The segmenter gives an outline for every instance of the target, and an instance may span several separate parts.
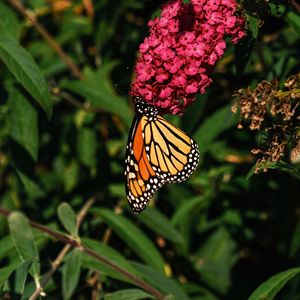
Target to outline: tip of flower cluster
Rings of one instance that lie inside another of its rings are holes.
[[[215,64],[222,56],[226,47],[225,38],[231,35],[232,42],[236,43],[245,35],[244,26],[244,19],[236,14],[237,3],[233,0],[192,0],[188,3],[184,3],[180,0],[171,0],[162,7],[161,16],[149,21],[150,34],[140,46],[140,54],[135,67],[136,76],[133,82],[130,94],[135,97],[140,97],[165,113],[181,114],[187,106],[194,102],[197,93],[203,94],[212,81],[209,76]]]

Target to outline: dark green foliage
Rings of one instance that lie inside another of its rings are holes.
[[[235,90],[250,86],[253,90],[260,81],[278,79],[281,91],[288,76],[300,72],[300,17],[296,1],[239,1],[247,22],[247,37],[235,46],[229,46],[213,74],[213,84],[182,117],[171,117],[173,122],[194,137],[200,147],[200,164],[194,175],[184,183],[164,186],[150,203],[150,207],[139,215],[132,214],[126,200],[123,175],[125,150],[129,130],[134,114],[128,94],[139,45],[147,34],[147,20],[158,14],[161,1],[137,0],[62,1],[29,0],[22,2],[37,15],[40,22],[54,39],[81,70],[81,76],[77,75],[30,22],[10,6],[11,1],[0,2],[0,293],[7,299],[28,299],[41,284],[47,299],[88,299],[123,300],[154,299],[163,293],[165,299],[188,300],[268,300],[272,299],[291,300],[300,299],[299,271],[300,255],[300,219],[299,160],[290,161],[290,152],[295,151],[299,137],[299,119],[292,133],[286,133],[296,142],[288,146],[280,161],[257,165],[251,149],[260,147],[265,135],[262,131],[249,131],[247,122],[243,122],[245,129],[238,129],[239,114],[232,114]],[[59,256],[66,242],[70,243],[64,254]],[[256,175],[254,171],[265,170],[269,172]],[[266,120],[271,127],[274,118]],[[29,220],[43,224],[42,228]],[[88,204],[88,208],[88,212],[82,208]],[[5,208],[13,212],[9,216]],[[294,99],[299,102],[299,93]]]

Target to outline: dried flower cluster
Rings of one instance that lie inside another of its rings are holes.
[[[158,108],[163,113],[181,114],[186,106],[193,102],[197,93],[203,94],[212,81],[209,75],[217,61],[223,54],[226,47],[225,38],[228,35],[232,37],[232,42],[235,43],[245,35],[244,28],[244,19],[236,15],[237,7],[235,0],[192,0],[188,3],[184,3],[180,0],[173,0],[163,6],[161,16],[149,22],[150,34],[140,46],[140,54],[135,69],[136,76],[132,85],[131,96],[138,96]]]
[[[231,109],[235,113],[240,110],[241,117],[249,121],[249,128],[252,130],[264,130],[265,136],[259,149],[253,149],[252,153],[261,155],[261,157],[257,162],[257,172],[263,164],[265,172],[269,162],[278,162],[286,153],[286,146],[289,145],[293,148],[291,152],[291,161],[296,162],[298,158],[297,153],[300,154],[300,134],[299,136],[300,116],[299,104],[300,96],[300,73],[288,78],[285,83],[286,91],[279,90],[279,85],[277,79],[270,82],[266,81],[262,81],[253,91],[249,88],[240,90],[236,92],[237,101]],[[242,128],[241,123],[237,127]]]
[[[267,113],[267,107],[272,101],[273,97],[273,92],[276,91],[278,84],[276,81],[270,82],[266,81],[262,81],[252,92],[249,86],[247,89],[241,89],[236,92],[235,96],[239,97],[238,98],[238,102],[232,107],[232,112],[236,113],[239,106],[240,112],[243,118],[249,120],[250,124],[249,128],[252,130],[259,130],[264,120]],[[239,124],[239,128],[243,128],[241,124]]]
[[[280,160],[285,154],[285,148],[288,142],[286,136],[286,132],[289,126],[285,125],[273,125],[273,126],[265,129],[265,137],[261,144],[261,148],[257,149],[252,149],[251,152],[256,155],[261,154],[262,158],[258,160],[257,165],[257,173],[261,168],[262,165],[265,172],[266,170],[267,172],[268,162],[276,162]]]

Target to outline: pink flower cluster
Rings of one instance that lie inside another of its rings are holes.
[[[161,16],[149,21],[150,34],[140,46],[140,54],[135,67],[136,75],[130,92],[131,96],[138,96],[159,109],[162,113],[181,114],[186,106],[194,102],[196,93],[203,94],[212,81],[209,75],[217,61],[223,55],[226,44],[224,39],[229,34],[234,44],[245,35],[244,28],[244,19],[236,14],[237,5],[235,0],[190,0],[190,3],[182,3],[182,0],[173,0],[163,6]]]

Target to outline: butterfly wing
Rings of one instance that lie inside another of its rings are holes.
[[[143,127],[143,131],[146,154],[152,168],[156,173],[158,177],[167,182],[180,182],[186,180],[197,167],[199,159],[199,151],[197,143],[191,138],[178,128],[159,115],[151,121],[145,120],[145,124]]]
[[[146,153],[143,135],[143,127],[148,121],[148,117],[144,115],[136,116],[131,129],[131,133],[129,136],[126,152],[125,169],[125,182],[127,198],[132,210],[137,213],[143,210],[155,193],[165,182],[165,180],[158,178],[150,163]]]

